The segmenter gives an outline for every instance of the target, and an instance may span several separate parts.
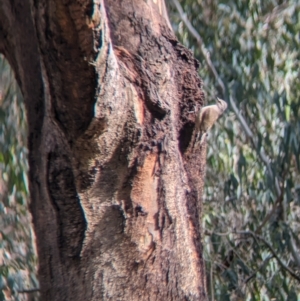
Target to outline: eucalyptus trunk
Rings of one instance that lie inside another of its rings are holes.
[[[162,2],[131,0],[107,1],[68,0],[42,0],[38,1],[20,0],[0,0],[0,51],[6,56],[14,70],[25,100],[29,130],[28,146],[29,150],[31,209],[36,236],[39,261],[41,300],[206,300],[205,273],[201,240],[201,208],[205,159],[205,147],[191,148],[191,143],[195,118],[194,114],[203,104],[202,84],[197,73],[198,63],[190,52],[179,43],[169,25]]]

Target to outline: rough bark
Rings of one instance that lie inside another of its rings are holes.
[[[114,1],[58,0],[43,0],[30,2],[26,0],[0,0],[0,49],[11,63],[23,93],[26,105],[29,125],[29,151],[31,207],[36,235],[40,266],[39,272],[42,300],[206,300],[204,268],[201,240],[201,200],[205,162],[205,148],[191,150],[189,146],[194,126],[194,112],[204,104],[201,83],[197,73],[198,64],[189,50],[180,45],[159,11],[160,6],[151,1],[127,0]]]

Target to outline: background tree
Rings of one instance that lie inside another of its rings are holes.
[[[27,171],[28,171],[26,142],[27,132],[25,110],[23,100],[8,62],[1,55],[0,60],[0,170],[0,280],[0,300],[27,300],[25,290],[38,286],[36,275],[36,254],[33,241],[33,231],[31,227],[31,221],[28,206],[28,192]]]
[[[209,291],[211,300],[293,300],[300,300],[299,221],[299,167],[300,139],[299,108],[300,102],[299,51],[300,5],[294,1],[182,1],[172,0],[170,7],[173,12],[171,19],[180,40],[191,49],[203,64],[200,69],[208,102],[212,101],[216,95],[225,99],[231,104],[228,115],[220,121],[220,127],[211,132],[207,158],[207,173],[205,189],[204,217],[203,221],[206,235],[204,245]]]
[[[117,1],[41,1],[35,2],[2,0],[0,4],[0,49],[11,65],[22,92],[27,113],[28,128],[30,208],[36,235],[39,264],[40,291],[42,300],[185,300],[206,300],[205,280],[200,231],[201,201],[205,160],[205,147],[198,148],[196,152],[190,152],[189,145],[194,125],[194,109],[198,110],[203,103],[202,85],[197,72],[198,63],[189,51],[179,44],[165,19],[163,2]]]

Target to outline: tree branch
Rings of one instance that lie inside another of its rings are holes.
[[[218,74],[210,58],[210,56],[209,52],[206,48],[202,38],[195,28],[193,26],[188,19],[181,6],[178,0],[173,0],[173,2],[177,9],[179,13],[180,17],[187,27],[189,31],[196,40],[198,44],[202,54],[207,64],[209,69],[216,79],[220,88],[221,88],[224,99],[226,94],[226,89],[224,83]]]
[[[38,288],[30,288],[32,289],[28,289],[18,290],[18,293],[29,293],[27,294],[32,293],[38,292],[41,290]]]
[[[270,175],[274,180],[274,184],[277,198],[280,198],[281,191],[278,178],[273,172],[270,164],[270,160],[268,156],[267,156],[263,147],[258,148],[258,143],[249,126],[242,114],[240,113],[236,103],[235,95],[230,94],[227,99],[227,93],[226,87],[223,81],[219,75],[210,58],[209,52],[206,48],[202,38],[200,35],[188,19],[181,6],[178,0],[172,0],[177,9],[181,19],[187,27],[189,31],[196,40],[199,46],[201,52],[211,73],[212,73],[216,80],[223,94],[224,99],[228,102],[228,100],[247,137],[248,137],[251,143],[265,167],[266,167]],[[300,259],[298,255],[297,248],[292,237],[289,244],[290,250],[297,265],[300,266]],[[273,210],[267,215],[269,219],[276,210]]]
[[[245,279],[244,283],[246,283],[247,284],[250,280],[256,276],[257,272],[261,271],[268,263],[270,259],[274,258],[273,254],[272,256],[268,256],[259,267],[259,268],[248,277]]]
[[[239,234],[250,235],[255,239],[257,239],[263,242],[267,247],[272,254],[276,259],[280,266],[285,270],[293,277],[300,282],[300,277],[291,269],[280,259],[276,252],[268,241],[265,240],[262,236],[258,235],[251,231],[234,231],[233,233]]]
[[[219,75],[212,61],[211,61],[209,52],[205,46],[203,39],[188,19],[181,6],[178,0],[172,0],[177,9],[181,19],[187,27],[189,31],[196,40],[198,44],[202,54],[211,73],[212,73],[216,80],[222,92],[224,99],[228,101],[227,96],[227,92],[226,87],[223,81]],[[229,95],[229,102],[243,129],[246,135],[250,140],[252,144],[259,156],[261,160],[265,165],[268,171],[271,176],[275,181],[275,185],[277,196],[281,195],[280,194],[280,188],[277,177],[273,175],[273,173],[269,161],[270,161],[262,147],[259,151],[258,148],[258,144],[254,137],[254,136],[244,117],[240,113],[236,104],[236,100],[234,95]]]
[[[272,209],[271,210],[265,217],[263,221],[257,228],[255,231],[256,234],[260,233],[262,229],[265,225],[270,219],[276,211],[278,207],[278,205],[282,203],[283,199],[283,188],[279,196],[273,205]]]

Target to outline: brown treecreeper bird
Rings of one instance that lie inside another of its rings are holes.
[[[208,132],[213,125],[222,115],[227,108],[227,104],[224,100],[217,98],[217,102],[215,105],[211,105],[203,107],[198,113],[196,117],[195,126],[195,130],[196,138],[194,144],[199,140],[200,140],[200,145],[202,142],[202,138],[204,134]]]

